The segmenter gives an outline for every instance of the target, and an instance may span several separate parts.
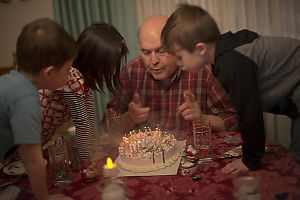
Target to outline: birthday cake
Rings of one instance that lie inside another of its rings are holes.
[[[118,166],[123,169],[134,172],[147,172],[159,170],[167,167],[171,165],[180,158],[181,154],[181,149],[177,143],[177,141],[173,135],[159,130],[152,131],[149,129],[145,129],[145,131],[132,132],[127,136],[126,134],[123,138],[123,140],[119,147],[119,156],[117,160]]]

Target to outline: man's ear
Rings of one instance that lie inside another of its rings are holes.
[[[56,69],[55,68],[54,66],[48,66],[43,69],[43,74],[44,78],[49,79],[51,79],[52,78],[54,74]]]
[[[207,45],[205,43],[201,42],[197,43],[195,47],[195,52],[196,50],[198,54],[202,56],[206,54],[207,50]]]

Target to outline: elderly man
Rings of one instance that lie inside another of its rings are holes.
[[[108,108],[113,107],[121,109],[121,121],[123,129],[127,131],[136,128],[142,128],[146,126],[155,127],[158,123],[161,130],[177,130],[192,131],[192,120],[205,119],[210,120],[212,131],[219,132],[217,131],[237,130],[237,118],[235,110],[232,108],[228,97],[224,90],[214,81],[210,66],[206,66],[201,72],[193,73],[183,71],[177,65],[177,58],[163,49],[160,40],[161,32],[167,20],[167,16],[159,15],[153,15],[144,21],[139,30],[139,44],[141,56],[134,59],[129,63],[121,73],[122,88],[117,96],[113,96],[107,106]]]

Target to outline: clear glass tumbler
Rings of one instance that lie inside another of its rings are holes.
[[[48,143],[49,163],[54,185],[59,187],[67,185],[71,183],[73,178],[74,177],[70,167],[70,163],[68,157],[68,152],[67,145],[63,137],[59,135],[54,141],[49,144]]]
[[[260,185],[260,178],[255,176],[238,176],[240,177],[236,177],[233,182],[235,189],[235,191],[234,196],[239,200],[260,200],[260,193],[259,189]]]
[[[197,151],[198,159],[200,160],[197,162],[201,163],[204,163],[211,162],[213,159],[212,140],[211,129],[209,120],[197,120],[193,121],[193,129],[194,143],[194,147]]]
[[[112,135],[119,131],[120,127],[120,113],[119,109],[115,108],[109,108],[106,113],[106,118],[107,132]]]

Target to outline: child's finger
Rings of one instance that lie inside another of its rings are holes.
[[[223,169],[222,167],[222,172],[226,174],[228,174],[236,170],[237,169],[233,167],[233,163],[228,163]]]

